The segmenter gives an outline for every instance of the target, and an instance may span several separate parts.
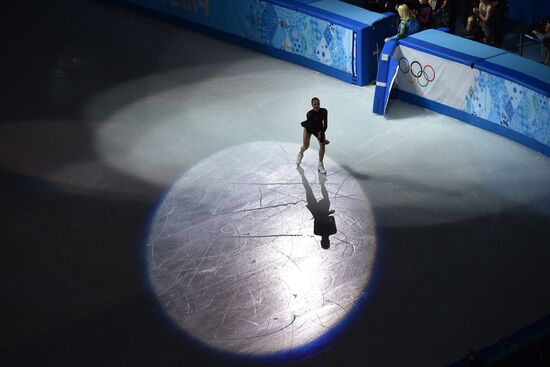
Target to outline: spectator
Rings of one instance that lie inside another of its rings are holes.
[[[480,0],[479,6],[473,9],[474,13],[479,17],[480,21],[480,25],[484,32],[484,38],[483,42],[487,44],[492,44],[494,41],[494,24],[493,13],[494,9],[490,0]]]
[[[550,18],[547,19],[543,29],[544,33],[537,30],[535,30],[532,32],[542,43],[541,48],[544,65],[550,65]]]
[[[474,41],[481,42],[483,41],[484,34],[483,31],[479,25],[477,18],[473,15],[470,15],[467,20],[466,26],[464,31],[462,34],[463,37]]]
[[[445,27],[451,29],[451,32],[454,33],[454,23],[451,23],[451,12],[452,0],[441,0],[437,2],[437,3],[433,13],[434,17],[434,28]]]
[[[401,20],[398,27],[398,34],[390,38],[386,38],[385,42],[392,40],[397,40],[405,37],[418,31],[419,30],[419,26],[418,22],[416,18],[412,16],[411,12],[406,4],[402,4],[398,6],[397,10]]]
[[[420,9],[420,5],[418,1],[416,0],[408,0],[406,1],[400,1],[397,3],[407,5],[409,9],[412,16],[416,17]]]
[[[459,12],[462,20],[461,25],[463,30],[466,26],[467,20],[469,16],[473,14],[472,8],[477,7],[477,2],[474,6],[474,1],[472,0],[457,0],[459,3]]]
[[[428,0],[419,0],[420,6],[417,16],[418,22],[419,20],[421,30],[432,28],[433,16],[433,10],[431,6],[428,2]]]

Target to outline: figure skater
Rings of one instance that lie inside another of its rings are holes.
[[[323,164],[323,160],[325,152],[325,145],[330,143],[325,137],[325,132],[328,127],[328,112],[325,108],[321,108],[319,98],[313,97],[311,101],[312,109],[306,114],[307,120],[302,122],[300,126],[304,127],[303,134],[303,144],[301,147],[297,157],[296,164],[300,166],[304,153],[309,147],[311,136],[313,135],[318,139],[320,147],[319,150],[319,156],[318,171],[323,174],[327,174]]]

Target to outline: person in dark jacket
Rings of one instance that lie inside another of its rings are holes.
[[[420,9],[418,11],[417,18],[420,24],[421,31],[422,30],[432,28],[433,16],[433,10],[431,6],[428,2],[428,0],[419,0],[420,5]]]
[[[321,108],[319,98],[313,97],[311,101],[312,109],[306,115],[307,119],[300,124],[304,127],[303,134],[303,144],[301,147],[297,157],[296,164],[300,166],[304,153],[309,147],[311,136],[313,135],[318,139],[320,147],[319,152],[319,156],[318,171],[323,174],[327,173],[323,164],[323,160],[325,152],[325,145],[329,144],[329,141],[325,138],[325,133],[328,127],[328,112],[325,108]]]
[[[480,0],[479,6],[473,9],[474,13],[479,17],[480,25],[484,32],[484,38],[483,42],[487,44],[494,44],[494,18],[493,16],[494,12],[494,8],[493,3],[489,0]]]

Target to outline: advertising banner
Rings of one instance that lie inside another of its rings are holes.
[[[465,97],[479,75],[479,71],[468,66],[461,64],[403,46],[399,46],[398,51],[395,56],[398,61],[398,71],[396,80],[399,89],[459,110],[463,111],[466,105],[466,101]]]
[[[546,145],[550,146],[550,98],[504,78],[458,63],[400,45],[394,55],[399,65],[396,79],[397,89],[440,104],[499,125]]]

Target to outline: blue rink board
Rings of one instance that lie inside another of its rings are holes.
[[[406,46],[459,63],[471,66],[481,60],[500,55],[507,52],[504,50],[489,46],[460,37],[433,29],[429,29],[399,40],[399,44]]]
[[[399,44],[409,47],[446,59],[470,66],[475,68],[501,77],[533,90],[546,96],[550,96],[550,68],[534,61],[508,52],[504,50],[493,47],[440,31],[431,29],[410,36],[401,40]]]
[[[398,98],[464,121],[506,137],[550,156],[550,69],[546,66],[506,51],[435,30],[427,30],[399,40],[398,45],[414,49],[447,60],[469,66],[480,73],[464,97],[466,104],[461,110],[431,100],[429,95],[423,97],[419,95],[408,93],[398,89],[393,94]],[[384,58],[380,60],[372,112],[384,115],[388,97],[397,71],[393,46],[387,45],[383,50]]]
[[[385,37],[395,33],[395,17],[392,13],[379,14],[335,0],[246,0],[172,1],[146,0],[120,0],[157,13],[166,15],[202,32],[321,72],[353,84],[366,85],[375,79],[377,64],[376,52],[381,46]]]
[[[529,88],[545,96],[550,97],[550,67],[532,60],[514,54],[506,53],[476,63],[475,67],[480,70],[488,72]]]

